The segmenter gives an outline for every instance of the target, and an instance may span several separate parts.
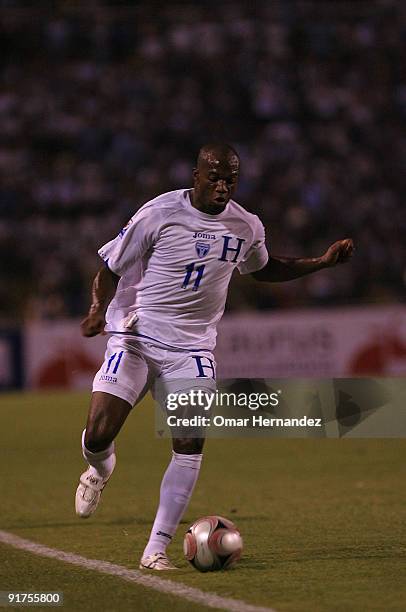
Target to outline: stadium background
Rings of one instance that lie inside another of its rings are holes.
[[[0,389],[27,389],[0,395],[2,528],[42,544],[134,568],[145,542],[168,453],[167,440],[153,440],[153,410],[147,398],[120,433],[120,462],[97,515],[85,525],[74,517],[71,499],[82,464],[78,440],[88,406],[90,381],[102,355],[105,338],[81,339],[78,324],[88,307],[91,281],[99,265],[96,249],[118,232],[138,207],[158,193],[189,185],[198,147],[210,140],[228,140],[240,151],[243,174],[236,199],[259,215],[269,229],[272,252],[285,256],[320,255],[333,240],[353,236],[358,251],[350,264],[293,282],[266,287],[235,275],[219,337],[218,362],[227,377],[406,375],[405,230],[406,7],[395,0],[347,2],[188,2],[172,3],[42,2],[0,0],[0,255]],[[185,520],[172,546],[171,557],[181,568],[174,581],[285,611],[405,610],[404,531],[405,518],[404,440],[255,440],[229,439],[226,444],[210,439],[201,477]],[[205,609],[102,576],[0,545],[0,589],[65,590],[66,610],[128,610],[188,610]],[[180,551],[185,524],[209,512],[234,517],[245,538],[245,553],[237,574],[204,576],[187,568]]]
[[[268,229],[272,252],[294,256],[319,255],[333,240],[352,235],[358,252],[350,265],[292,282],[266,287],[235,274],[226,308],[229,314],[266,312],[268,322],[279,309],[364,305],[366,316],[376,312],[356,351],[390,352],[397,374],[406,356],[405,337],[402,331],[403,309],[378,311],[370,306],[404,303],[406,273],[404,251],[406,225],[405,188],[406,141],[403,126],[406,117],[405,42],[406,15],[402,3],[385,0],[365,3],[304,2],[274,3],[214,2],[169,4],[157,11],[154,3],[135,3],[133,7],[94,1],[80,7],[74,2],[42,3],[41,8],[13,1],[1,3],[0,185],[1,321],[18,328],[42,321],[46,333],[50,322],[84,315],[88,306],[91,281],[99,265],[97,248],[117,233],[139,206],[159,193],[188,185],[200,144],[213,140],[231,141],[241,154],[243,171],[236,200],[259,214]],[[375,355],[362,373],[392,372],[376,365],[381,359]],[[349,365],[328,374],[358,373]],[[13,382],[11,372],[3,371],[3,387]],[[330,325],[349,330],[333,314]],[[21,371],[15,384],[33,377]],[[3,353],[13,359],[3,334]]]

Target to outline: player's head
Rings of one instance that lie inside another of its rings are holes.
[[[239,173],[240,161],[238,154],[230,145],[222,143],[205,144],[200,150],[197,161],[197,166],[193,171],[194,182],[193,205],[203,211],[210,214],[218,214],[224,210],[228,202],[232,196],[237,186]]]

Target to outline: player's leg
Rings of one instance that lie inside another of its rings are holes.
[[[109,448],[113,452],[113,448],[114,440],[119,432],[127,417],[132,407],[129,402],[121,398],[105,392],[97,391],[93,392],[85,430],[83,431],[82,440],[82,447],[85,457],[92,459],[89,463],[99,470],[102,475],[110,470],[108,464],[104,463],[103,456]],[[97,463],[96,456],[100,456],[101,462]]]
[[[140,567],[152,569],[175,569],[166,556],[166,549],[176,531],[180,521],[186,510],[192,495],[200,470],[205,433],[203,428],[186,429],[180,428],[172,430],[173,442],[173,451],[171,460],[166,470],[161,484],[159,504],[155,520],[151,531],[149,540],[142,556]],[[163,405],[165,396],[169,393],[183,393],[193,390],[206,390],[210,395],[215,389],[215,361],[211,354],[199,357],[188,354],[178,355],[171,362],[167,359],[164,380],[162,381],[163,389],[155,388],[154,393]],[[185,408],[182,415],[177,413],[176,416],[191,416],[200,410],[204,413],[204,406],[194,407]]]
[[[171,541],[190,501],[199,473],[202,460],[205,432],[204,428],[181,428],[172,429],[173,449],[172,457],[162,480],[158,508],[148,542],[141,559],[140,568],[163,570],[174,568],[166,556],[166,548]],[[212,354],[175,353],[171,356],[168,351],[161,377],[156,382],[152,393],[165,411],[167,394],[187,393],[193,390],[202,390],[211,395],[215,390],[216,363]],[[192,401],[190,406],[185,408],[183,414],[176,413],[176,416],[191,416],[200,412],[208,416],[204,406],[197,406]]]
[[[130,403],[120,398],[104,392],[97,391],[92,394],[91,403],[86,427],[82,435],[82,450],[83,456],[89,465],[88,469],[81,475],[79,485],[77,489],[75,501],[76,511],[81,518],[87,518],[93,513],[99,502],[101,493],[115,467],[116,457],[114,450],[114,440],[125,421],[132,407]]]
[[[136,401],[142,397],[146,390],[148,378],[148,367],[141,351],[137,351],[125,340],[113,337],[109,341],[106,352],[104,363],[96,375],[93,384],[93,392],[86,427],[82,435],[82,448],[83,456],[90,466],[81,476],[75,499],[76,513],[82,518],[87,518],[94,512],[99,502],[101,493],[115,467],[116,459],[114,444],[114,440],[121,428]]]
[[[173,438],[172,444],[173,448],[172,457],[161,482],[159,504],[158,509],[148,542],[141,559],[140,568],[157,569],[175,569],[166,556],[166,549],[176,531],[182,517],[187,508],[199,474],[203,453],[204,438]]]

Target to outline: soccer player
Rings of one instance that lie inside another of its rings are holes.
[[[257,216],[248,212],[232,199],[237,185],[240,167],[239,156],[231,146],[224,144],[207,144],[200,150],[193,176],[193,188],[176,190],[161,195],[143,205],[118,235],[98,251],[104,263],[93,281],[91,309],[81,325],[83,336],[95,336],[104,330],[110,334],[104,362],[94,379],[91,403],[86,426],[82,438],[83,455],[90,467],[81,475],[76,494],[76,512],[81,518],[89,517],[96,509],[102,491],[114,469],[116,460],[114,441],[129,413],[159,377],[168,392],[186,391],[179,387],[185,380],[212,391],[216,365],[212,352],[215,346],[216,327],[224,311],[228,285],[235,267],[242,274],[252,274],[259,281],[272,282],[290,280],[347,261],[353,253],[352,239],[337,241],[319,258],[291,258],[268,256],[263,225]],[[162,481],[158,509],[149,540],[140,561],[140,568],[159,570],[176,569],[166,555],[166,550],[187,507],[199,473],[204,438],[173,438],[173,455]]]

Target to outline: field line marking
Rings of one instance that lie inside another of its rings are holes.
[[[9,532],[0,530],[0,542],[21,550],[27,551],[40,556],[54,559],[106,574],[118,577],[124,580],[135,583],[159,592],[180,597],[194,603],[200,603],[212,608],[222,609],[231,612],[277,612],[273,609],[249,604],[241,600],[223,597],[211,592],[205,591],[176,582],[149,575],[140,570],[134,570],[102,560],[89,559],[80,555],[59,550],[20,537]]]

